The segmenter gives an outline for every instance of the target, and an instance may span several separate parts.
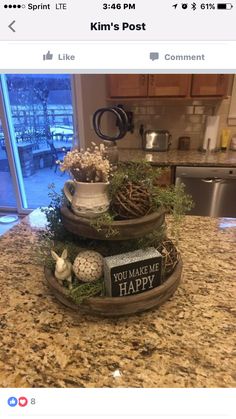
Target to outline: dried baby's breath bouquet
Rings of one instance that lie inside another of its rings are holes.
[[[63,171],[69,171],[72,175],[76,181],[89,183],[108,182],[111,170],[111,166],[109,160],[104,157],[105,148],[102,143],[99,147],[94,143],[92,143],[92,147],[85,150],[87,151],[79,150],[75,150],[68,152],[64,158],[63,162],[60,163],[60,169]]]

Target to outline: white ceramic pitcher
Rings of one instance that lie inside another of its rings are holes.
[[[71,204],[72,211],[77,215],[81,217],[90,218],[95,218],[108,210],[110,202],[108,195],[108,188],[109,182],[105,183],[97,182],[99,183],[92,183],[80,182],[73,180],[69,180],[65,182],[64,188],[64,192],[66,197]],[[71,193],[71,189],[73,189],[74,193]]]

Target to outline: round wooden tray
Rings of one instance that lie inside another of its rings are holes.
[[[70,232],[76,235],[92,239],[117,241],[118,240],[128,240],[138,238],[150,233],[159,228],[164,224],[165,220],[165,211],[156,212],[136,219],[127,220],[119,221],[114,221],[111,225],[111,227],[118,231],[118,234],[108,237],[107,236],[108,227],[105,227],[98,231],[90,225],[90,221],[84,218],[76,216],[69,208],[65,207],[61,207],[61,216],[62,222],[65,228]]]
[[[80,305],[76,305],[70,296],[68,290],[60,285],[54,276],[51,270],[45,267],[45,277],[50,288],[57,299],[66,306],[78,313],[84,312],[93,315],[99,315],[107,317],[114,317],[133,314],[145,311],[161,305],[171,297],[178,287],[181,278],[182,268],[182,260],[180,259],[174,271],[164,283],[158,287],[146,292],[132,296],[122,297],[93,297],[86,300]]]

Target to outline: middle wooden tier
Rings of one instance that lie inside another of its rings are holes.
[[[134,239],[142,237],[160,228],[164,227],[165,223],[165,211],[155,212],[139,218],[127,220],[114,221],[108,226],[101,227],[99,230],[92,226],[91,221],[85,218],[79,217],[72,212],[68,207],[64,206],[60,208],[62,222],[66,230],[67,230],[73,234],[78,236],[92,239],[117,241]],[[113,230],[117,234],[109,235],[109,230]]]

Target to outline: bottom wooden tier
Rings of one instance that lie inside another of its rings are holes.
[[[182,260],[180,260],[174,271],[168,279],[160,286],[146,292],[132,296],[110,298],[112,297],[93,297],[86,300],[80,305],[76,305],[71,298],[67,289],[61,286],[55,278],[51,270],[45,267],[45,275],[48,285],[57,299],[66,306],[78,312],[85,312],[94,315],[99,315],[109,317],[113,317],[138,313],[160,306],[172,296],[178,287],[181,278],[182,268]]]

